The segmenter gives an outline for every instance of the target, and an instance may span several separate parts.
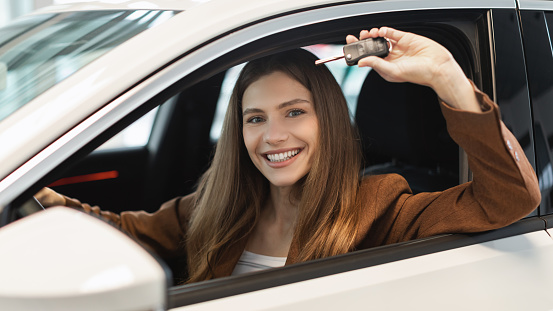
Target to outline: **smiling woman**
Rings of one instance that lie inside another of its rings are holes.
[[[326,66],[314,66],[316,57],[304,50],[293,50],[250,62],[241,72],[233,92],[214,159],[197,192],[201,194],[190,228],[188,250],[193,259],[189,260],[192,281],[227,275],[225,260],[233,268],[243,248],[264,255],[277,257],[288,256],[288,263],[292,263],[297,255],[301,261],[344,253],[352,247],[355,228],[356,211],[352,203],[357,191],[361,161],[356,131],[351,123],[346,102],[339,86]],[[298,151],[297,156],[282,162],[271,162],[267,154],[281,154]],[[300,245],[304,245],[302,253],[289,256],[289,251],[294,234],[298,237]],[[214,232],[204,224],[215,221],[222,232]],[[242,245],[229,250],[229,246],[238,242]],[[220,261],[210,265],[211,259]],[[217,242],[217,236],[225,237]],[[341,232],[337,236],[331,232]],[[209,266],[217,267],[214,271]]]

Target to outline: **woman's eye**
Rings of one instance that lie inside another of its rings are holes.
[[[248,119],[247,118],[247,123],[258,123],[263,121],[263,119],[261,117],[257,116],[256,117],[252,117]]]
[[[299,109],[295,109],[297,110],[291,110],[288,114],[289,117],[293,117],[298,116],[304,113],[304,111]]]

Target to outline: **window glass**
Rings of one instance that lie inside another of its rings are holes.
[[[97,150],[107,150],[112,149],[145,146],[148,142],[150,136],[157,111],[159,107],[156,108],[137,120],[129,126],[96,149]]]
[[[173,16],[176,12],[170,11],[159,11],[138,10],[134,11],[106,11],[67,13],[52,15],[38,15],[19,20],[0,30],[0,121],[45,91],[74,73],[81,68],[105,53],[146,29],[153,27]]]
[[[527,55],[528,77],[531,94],[534,120],[534,134],[536,153],[536,172],[538,176],[542,198],[540,210],[540,214],[553,214],[553,203],[552,199],[553,191],[553,124],[551,120],[553,116],[553,78],[550,73],[553,68],[553,47],[551,41],[551,32],[553,29],[553,14],[549,13],[545,13],[545,20],[543,14],[533,14],[529,12],[524,12],[522,16],[524,29],[531,29],[531,33],[524,34],[525,46],[532,46],[532,48],[526,50]]]
[[[341,87],[347,102],[352,118],[356,109],[359,91],[366,77],[371,69],[369,68],[360,68],[356,66],[347,66],[344,60],[332,62],[325,64],[332,73]],[[217,141],[220,135],[221,130],[228,103],[235,83],[241,70],[245,64],[240,64],[228,70],[223,82],[210,135],[212,142]],[[343,45],[323,44],[318,44],[312,46],[304,47],[320,58],[324,58],[339,55],[344,52],[342,51]]]

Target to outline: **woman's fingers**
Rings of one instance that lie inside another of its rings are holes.
[[[348,35],[346,38],[346,39],[347,44],[354,43],[352,42],[357,42],[358,40],[355,36],[351,35]]]
[[[358,64],[359,67],[370,67],[377,72],[386,80],[390,82],[406,82],[399,74],[397,66],[395,64],[376,56],[369,56],[359,61]]]
[[[370,30],[362,30],[360,33],[358,38],[352,35],[348,35],[346,38],[347,44],[355,42],[359,40],[363,40],[369,38],[374,38],[383,36],[379,34],[380,29],[378,28],[373,28],[369,31]]]
[[[378,36],[385,37],[396,42],[403,38],[407,33],[399,30],[387,27],[383,27],[379,29],[378,30]]]
[[[46,188],[42,188],[39,192],[35,194],[35,198],[44,206],[47,207],[61,205],[65,205],[66,202],[64,197],[53,190],[49,188],[45,187]]]

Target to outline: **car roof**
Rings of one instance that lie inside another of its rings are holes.
[[[33,14],[71,12],[99,10],[172,10],[181,11],[190,9],[194,7],[210,1],[211,0],[151,0],[147,1],[135,0],[120,1],[114,0],[105,0],[101,1],[67,1],[67,3],[58,0],[56,4],[38,10],[32,13]]]

